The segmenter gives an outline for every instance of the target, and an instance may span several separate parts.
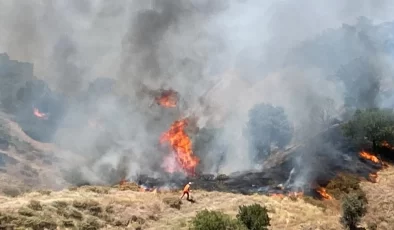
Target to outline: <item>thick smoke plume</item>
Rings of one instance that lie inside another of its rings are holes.
[[[100,183],[114,182],[122,177],[133,178],[140,174],[158,175],[162,170],[161,164],[167,149],[159,145],[159,136],[168,129],[173,121],[192,115],[199,118],[197,124],[201,132],[192,139],[200,146],[197,152],[202,161],[200,170],[206,173],[228,173],[259,168],[250,141],[250,135],[246,130],[250,108],[259,103],[269,103],[283,108],[294,129],[293,141],[289,145],[296,144],[326,128],[333,118],[340,119],[344,107],[361,108],[393,104],[392,89],[386,87],[393,75],[388,65],[392,60],[386,41],[381,39],[387,35],[380,23],[391,20],[394,4],[389,1],[339,1],[315,1],[199,0],[153,0],[147,1],[118,0],[26,1],[0,1],[0,50],[7,53],[13,59],[34,63],[35,76],[43,80],[64,99],[64,111],[52,137],[53,142],[82,156],[76,167],[81,168],[84,181]],[[181,100],[177,109],[165,109],[152,102],[158,91],[172,89],[179,93]],[[313,162],[300,161],[296,166],[309,172]],[[75,164],[62,165],[67,173]],[[204,131],[213,135],[204,143]],[[303,181],[309,173],[301,173]]]

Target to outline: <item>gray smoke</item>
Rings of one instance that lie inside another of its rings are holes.
[[[295,130],[293,144],[323,129],[312,122],[325,121],[340,115],[344,105],[351,107],[368,107],[390,104],[392,100],[392,89],[385,87],[392,79],[392,73],[388,65],[392,59],[382,40],[387,34],[376,29],[378,24],[393,19],[392,12],[394,4],[389,1],[339,1],[294,1],[222,0],[218,1],[198,0],[158,0],[134,1],[130,0],[60,1],[41,1],[29,2],[21,0],[8,1],[2,0],[0,4],[0,50],[9,54],[11,58],[34,63],[35,75],[49,83],[52,89],[67,95],[69,103],[68,110],[59,126],[53,141],[65,149],[70,149],[85,158],[79,165],[84,167],[85,179],[92,181],[108,181],[105,175],[117,170],[122,160],[124,173],[130,178],[144,172],[153,175],[159,173],[166,150],[157,142],[161,134],[167,130],[174,120],[193,114],[200,118],[198,122],[199,128],[221,128],[215,135],[213,146],[225,146],[226,151],[213,147],[204,154],[203,160],[210,163],[201,169],[208,173],[227,173],[255,168],[254,156],[248,153],[248,141],[250,137],[244,132],[248,119],[248,111],[256,104],[264,102],[283,107]],[[180,109],[166,109],[151,103],[157,90],[170,88],[178,92],[182,100]],[[111,78],[115,80],[114,94],[89,98],[84,94],[90,83],[98,78]],[[89,128],[89,122],[97,124],[95,129]]]

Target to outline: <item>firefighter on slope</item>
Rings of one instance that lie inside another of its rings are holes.
[[[190,183],[186,184],[183,190],[183,193],[180,199],[182,199],[186,194],[187,198],[185,199],[189,200],[190,198],[189,194],[191,190],[190,187],[192,183],[193,182],[188,182]]]

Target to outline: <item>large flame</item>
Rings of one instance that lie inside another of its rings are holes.
[[[48,115],[44,113],[40,112],[38,108],[33,108],[33,113],[37,118],[44,119],[48,119]]]
[[[156,102],[160,105],[164,107],[171,108],[176,107],[177,103],[177,95],[175,91],[171,90],[166,90],[162,92],[160,96],[156,97]]]
[[[319,186],[319,187],[316,188],[316,191],[321,197],[322,198],[326,200],[330,200],[332,199],[331,195],[330,195],[327,193],[325,188]]]
[[[185,131],[185,128],[188,124],[187,119],[182,119],[176,121],[172,124],[170,128],[167,132],[163,133],[160,139],[160,143],[170,142],[169,143],[172,149],[172,153],[173,155],[169,157],[169,162],[171,157],[175,157],[178,168],[172,165],[172,167],[168,167],[165,169],[169,172],[179,171],[183,171],[192,176],[195,172],[195,169],[200,160],[195,156],[192,150],[192,144],[191,140]]]
[[[359,154],[360,157],[366,160],[372,161],[372,162],[376,163],[380,163],[380,160],[375,156],[365,151],[361,151]]]

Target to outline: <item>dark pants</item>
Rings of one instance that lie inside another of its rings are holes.
[[[189,192],[185,191],[184,190],[182,197],[181,195],[181,200],[186,194],[187,196],[187,198],[185,199],[189,200]]]

